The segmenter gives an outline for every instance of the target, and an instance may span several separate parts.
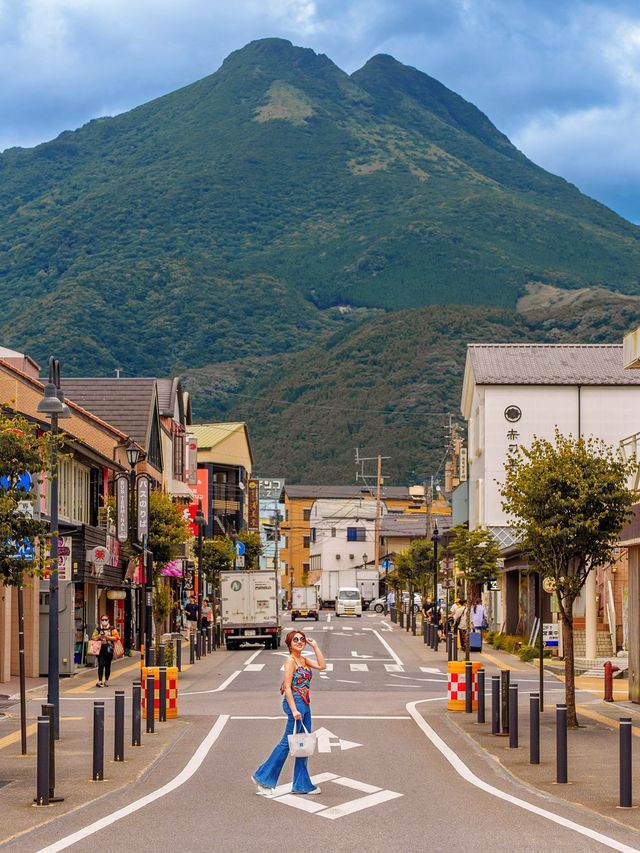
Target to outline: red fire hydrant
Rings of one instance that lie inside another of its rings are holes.
[[[603,666],[604,666],[604,701],[610,702],[614,702],[613,693],[613,673],[619,671],[619,667],[613,665],[610,661],[606,661]]]

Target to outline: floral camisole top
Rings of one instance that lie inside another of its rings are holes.
[[[310,704],[310,683],[312,675],[312,668],[303,665],[295,668],[292,677],[292,691],[298,695],[306,704]],[[280,688],[280,693],[284,695],[284,680]]]

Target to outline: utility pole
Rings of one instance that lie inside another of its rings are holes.
[[[367,485],[367,476],[371,479],[371,475],[365,475],[364,466],[364,462],[376,462],[376,505],[374,527],[374,562],[376,571],[379,575],[380,551],[380,523],[381,519],[382,487],[384,480],[382,473],[382,462],[391,458],[379,454],[375,457],[361,457],[359,454],[359,448],[356,448],[355,454],[356,464],[361,466],[359,471],[356,471],[356,480],[361,479]]]
[[[279,615],[280,598],[279,557],[279,512],[277,499],[274,499],[274,534],[275,538],[274,545],[274,567],[276,598],[276,614],[277,620]]]

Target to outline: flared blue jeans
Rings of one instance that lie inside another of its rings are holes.
[[[295,721],[286,699],[283,702],[283,709],[287,715],[287,719],[283,736],[277,744],[268,758],[257,770],[253,775],[257,782],[266,787],[273,788],[277,787],[278,780],[289,753],[288,735],[293,734]],[[292,793],[307,793],[315,788],[307,769],[307,758],[295,758],[292,791]],[[297,709],[301,714],[301,720],[307,730],[311,732],[311,713],[310,706],[294,693],[294,699]],[[300,721],[297,726],[300,732]]]

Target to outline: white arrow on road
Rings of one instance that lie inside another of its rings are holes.
[[[332,752],[332,748],[335,750],[346,750],[362,746],[361,744],[342,739],[323,727],[314,731],[317,739],[318,753],[328,753]]]
[[[351,653],[352,657],[356,658],[365,659],[372,659],[373,657],[372,655],[368,655],[360,654],[356,651],[351,651]]]

